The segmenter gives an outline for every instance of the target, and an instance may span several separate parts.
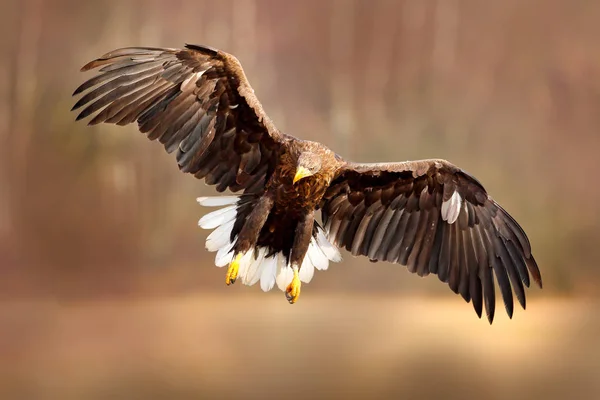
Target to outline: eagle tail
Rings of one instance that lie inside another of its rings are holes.
[[[213,230],[207,238],[205,245],[207,250],[211,252],[217,252],[215,260],[216,266],[221,267],[227,265],[232,261],[233,255],[233,248],[237,238],[237,234],[232,234],[238,214],[246,205],[241,196],[216,196],[212,197],[201,197],[197,198],[198,203],[203,206],[210,207],[222,207],[205,215],[198,221],[198,225],[204,229],[211,229]]]
[[[216,267],[223,267],[230,264],[233,260],[233,249],[237,239],[236,222],[239,213],[248,213],[255,199],[247,196],[217,196],[213,197],[201,197],[197,199],[198,203],[203,206],[220,208],[205,215],[197,222],[202,229],[213,229],[205,241],[206,249],[211,252],[216,252],[215,263]],[[293,271],[286,255],[282,252],[274,252],[267,247],[257,247],[245,253],[238,259],[239,269],[237,278],[245,285],[252,286],[260,281],[260,286],[263,291],[269,291],[277,284],[278,288],[284,291],[293,278]],[[329,242],[321,226],[317,222],[314,227],[313,237],[306,255],[300,268],[299,277],[302,282],[306,283],[310,282],[314,274],[314,270],[327,270],[330,261],[337,262],[341,261],[341,256],[338,249]]]

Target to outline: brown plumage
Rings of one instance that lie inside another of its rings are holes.
[[[475,178],[445,160],[426,160],[397,163],[363,164],[347,162],[320,143],[300,140],[280,132],[265,113],[236,58],[224,52],[203,46],[187,45],[185,49],[126,48],[113,51],[83,66],[84,71],[99,67],[101,73],[82,84],[73,94],[84,94],[72,109],[83,108],[77,120],[94,115],[89,124],[108,123],[123,125],[135,122],[150,140],[159,140],[170,154],[174,151],[180,169],[223,191],[242,192],[238,197],[223,197],[219,200],[200,198],[200,204],[229,206],[203,217],[199,225],[215,230],[207,241],[207,249],[217,252],[216,265],[231,264],[226,278],[229,284],[239,276],[246,285],[260,281],[263,290],[269,290],[275,283],[287,293],[289,301],[294,303],[299,293],[299,282],[311,280],[314,268],[325,269],[330,261],[340,261],[335,246],[344,247],[354,255],[363,255],[374,261],[387,261],[407,266],[410,271],[422,276],[434,273],[473,306],[480,317],[484,305],[490,324],[494,318],[495,302],[494,278],[498,283],[508,315],[513,316],[513,291],[519,303],[525,308],[525,287],[529,287],[531,277],[541,288],[541,277],[526,235],[516,221],[491,198]],[[313,215],[321,209],[323,226]]]

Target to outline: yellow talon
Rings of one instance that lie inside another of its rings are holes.
[[[236,280],[238,275],[239,267],[239,262],[243,254],[239,254],[235,256],[233,260],[230,264],[227,271],[226,278],[226,284],[229,285],[233,284]]]
[[[301,288],[301,283],[298,272],[298,266],[293,266],[294,276],[292,282],[287,286],[286,291],[286,297],[290,304],[294,304],[297,300],[300,294]]]

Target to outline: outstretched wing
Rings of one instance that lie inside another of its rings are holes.
[[[419,275],[437,274],[440,280],[447,283],[455,293],[460,293],[467,302],[471,301],[480,318],[484,301],[489,322],[493,322],[495,307],[494,275],[500,288],[508,315],[513,316],[513,291],[520,304],[525,308],[524,285],[529,287],[531,277],[541,287],[542,283],[540,273],[533,256],[527,236],[517,222],[487,194],[484,188],[475,178],[445,160],[423,160],[403,163],[375,164],[348,163],[332,182],[321,205],[323,221],[329,237],[335,244],[348,250],[354,255],[364,255],[373,260],[389,261],[407,266],[410,271]]]
[[[83,66],[82,72],[101,66],[99,74],[88,80],[75,90],[74,95],[86,92],[72,109],[84,108],[78,116],[78,120],[96,113],[89,124],[108,123],[124,125],[137,121],[139,130],[147,135],[150,140],[158,139],[170,154],[175,151],[180,170],[190,173],[223,191],[227,188],[236,191],[254,192],[261,189],[274,167],[280,148],[293,138],[279,132],[264,112],[237,59],[227,53],[203,46],[187,45],[185,49],[141,48],[126,48],[115,50]]]

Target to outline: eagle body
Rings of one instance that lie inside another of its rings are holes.
[[[85,65],[83,71],[100,68],[100,72],[76,88],[74,95],[82,95],[72,109],[82,109],[76,119],[93,116],[88,124],[109,123],[123,125],[134,123],[149,139],[160,142],[168,153],[174,153],[180,170],[214,186],[217,192],[230,191],[232,195],[197,198],[200,205],[218,208],[200,218],[199,226],[212,230],[206,240],[206,250],[216,252],[215,266],[228,266],[226,281],[228,285],[239,279],[245,285],[259,284],[265,292],[277,285],[292,304],[299,297],[301,284],[310,282],[316,270],[327,270],[330,262],[341,262],[340,248],[344,248],[354,256],[364,256],[373,261],[385,261],[401,265],[420,276],[433,274],[473,306],[479,318],[484,308],[489,322],[493,322],[498,286],[508,315],[512,318],[514,298],[525,308],[525,290],[532,280],[541,287],[541,276],[528,239],[520,225],[487,192],[481,183],[470,174],[449,162],[441,159],[380,163],[356,163],[344,159],[320,143],[302,140],[279,131],[262,108],[238,60],[230,54],[205,46],[188,45],[183,49],[136,47],[117,49]]]
[[[292,215],[296,213],[303,213],[308,210],[313,211],[317,208],[330,183],[343,163],[339,162],[332,151],[320,143],[308,141],[296,141],[290,144],[290,149],[281,155],[274,173],[266,186],[266,190],[274,195],[276,207]],[[293,182],[301,154],[311,154],[321,167],[318,172],[295,183]]]
[[[320,227],[315,221],[315,213],[332,179],[343,164],[337,159],[336,154],[320,143],[308,141],[294,141],[280,154],[271,177],[267,182],[263,191],[252,202],[245,212],[238,212],[235,217],[236,221],[230,235],[233,246],[233,254],[246,253],[255,249],[264,249],[267,257],[279,255],[293,267],[302,265],[312,239],[317,237]],[[302,164],[302,155],[309,155],[307,162],[314,162],[320,166],[318,172],[294,183],[297,170],[297,166]]]

